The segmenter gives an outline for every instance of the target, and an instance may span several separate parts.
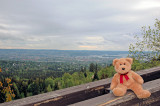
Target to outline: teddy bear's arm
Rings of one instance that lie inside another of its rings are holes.
[[[132,71],[132,76],[134,79],[135,80],[139,83],[142,84],[144,83],[144,81],[142,77],[136,73]]]
[[[111,90],[113,90],[117,85],[118,84],[117,81],[118,74],[117,73],[113,76],[112,81],[110,87]]]

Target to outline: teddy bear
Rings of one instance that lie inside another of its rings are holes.
[[[127,89],[131,89],[136,95],[139,99],[143,98],[147,98],[150,97],[151,94],[148,90],[144,90],[142,86],[142,85],[144,82],[143,78],[139,75],[133,71],[132,72],[131,67],[133,60],[132,58],[122,58],[118,59],[114,59],[113,61],[113,65],[115,69],[115,70],[117,73],[113,76],[112,81],[110,87],[110,88],[115,96],[122,96],[126,94]]]

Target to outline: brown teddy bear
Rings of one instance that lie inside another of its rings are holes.
[[[136,73],[135,72],[131,70],[131,65],[133,61],[133,59],[131,58],[122,58],[118,59],[114,59],[113,62],[113,66],[114,66],[117,73],[114,76],[112,80],[110,88],[113,92],[114,95],[117,96],[122,96],[126,94],[127,89],[131,89],[136,94],[138,98],[146,98],[150,97],[151,93],[148,91],[143,89],[142,86],[142,85],[144,81],[141,76]]]

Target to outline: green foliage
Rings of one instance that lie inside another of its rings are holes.
[[[33,95],[36,95],[40,93],[40,88],[38,84],[34,82],[30,84],[29,85],[27,91],[30,92],[32,92]]]
[[[25,97],[23,92],[22,94],[21,92],[21,98],[24,98]]]
[[[34,95],[31,93],[33,92],[27,92],[27,97],[30,96]]]
[[[15,95],[16,100],[17,99],[21,98],[21,96],[18,88],[15,82],[13,84],[13,88]]]
[[[8,77],[7,76],[14,78],[15,80],[24,79],[33,79],[40,78],[45,79],[43,78],[50,77],[54,78],[58,77],[62,77],[62,75],[66,72],[72,74],[72,73],[80,71],[81,67],[81,63],[72,64],[68,62],[69,63],[59,62],[40,62],[24,61],[14,61],[0,60],[0,65],[4,71],[2,72],[4,77]],[[86,66],[85,68],[84,66],[82,71],[84,71],[86,70]]]
[[[116,73],[113,66],[109,66],[108,68],[107,66],[108,77],[111,77]]]
[[[50,85],[50,83],[46,89],[46,92],[48,92],[52,91],[52,89]]]
[[[160,52],[160,22],[157,18],[155,21],[154,27],[151,28],[149,25],[148,27],[144,26],[142,28],[142,34],[140,35],[136,35],[135,37],[136,43],[134,44],[130,44],[129,49],[129,57],[131,57],[135,60],[134,61],[132,65],[132,70],[138,71],[139,70],[149,68],[156,66],[160,65],[159,64]]]
[[[50,77],[46,79],[45,80],[45,85],[46,87],[50,86],[52,90],[53,89],[54,90],[55,85],[55,81]]]
[[[73,82],[72,77],[69,73],[64,73],[64,75],[62,77],[62,82],[61,80],[62,86],[62,88],[69,87],[73,86],[73,84],[72,80]]]
[[[98,69],[98,65],[93,63],[91,63],[89,67],[89,71],[92,72],[96,72]]]
[[[47,76],[44,78],[40,77],[27,79],[28,78],[23,78],[19,76],[10,77],[12,78],[13,87],[13,91],[16,95],[14,99],[24,98],[25,97],[35,95],[42,93],[48,92],[65,88],[82,84],[98,80],[111,77],[116,73],[113,66],[111,65],[106,67],[102,67],[98,65],[93,63],[92,65],[88,65],[90,66],[94,66],[93,70],[91,71],[92,68],[89,67],[88,69],[84,67],[81,67],[78,72],[71,73],[67,73],[67,72],[62,75],[62,77],[56,77]],[[146,62],[140,62],[139,60],[135,60],[134,58],[134,61],[132,65],[132,70],[137,71],[143,69],[149,68],[160,65],[160,55],[158,58],[156,57],[151,60],[152,61]],[[5,73],[2,73],[2,76],[4,77],[0,77],[1,81],[5,79]],[[7,95],[4,95],[4,99],[6,96]]]
[[[93,81],[98,80],[99,80],[99,78],[97,72],[94,73]]]
[[[94,63],[91,63],[90,66],[89,70],[90,72],[94,72],[95,71],[95,67]]]
[[[106,78],[111,77],[116,73],[113,66],[108,66],[110,67],[102,68],[99,72],[98,70],[98,75],[99,79],[103,79]]]
[[[91,82],[92,82],[93,77],[94,73],[87,71],[86,72],[87,77],[84,79],[86,79],[86,83]]]
[[[104,67],[103,70],[102,68],[99,72],[98,70],[98,75],[99,79],[101,79],[108,78],[107,71]]]
[[[150,26],[146,27],[147,26],[142,27],[142,34],[138,36],[138,35],[135,36],[136,42],[135,44],[130,44],[129,49],[129,56],[139,60],[143,60],[144,58],[148,60],[152,59],[155,55],[157,57],[159,55],[160,51],[160,22],[157,18],[156,21],[154,25],[154,26],[153,30]]]
[[[159,62],[158,58],[153,58],[152,60],[145,62],[141,62],[138,60],[134,60],[134,61],[132,65],[132,70],[137,71],[144,69],[148,69],[153,67],[160,66],[160,60]]]

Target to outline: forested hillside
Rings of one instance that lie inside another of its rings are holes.
[[[108,66],[112,63],[113,58],[117,58],[126,56],[128,52],[126,51],[76,51],[50,50],[17,50],[9,49],[11,50],[0,49],[0,66],[2,71],[0,74],[1,87],[0,90],[1,95],[0,102],[2,102],[9,101],[13,99],[17,99],[38,94],[51,91],[60,89],[85,83],[91,82],[92,81],[97,80],[111,76],[114,74],[113,67],[108,68],[109,71],[110,69],[110,73],[106,74],[106,71],[105,67]]]
[[[58,63],[50,62],[52,63],[40,62],[31,62],[11,61],[0,61],[2,71],[1,74],[0,79],[3,85],[3,87],[8,86],[10,82],[11,84],[10,89],[12,89],[15,96],[15,97],[11,99],[17,99],[37,94],[51,91],[60,89],[77,85],[89,82],[110,76],[112,76],[113,72],[113,67],[107,69],[111,71],[111,73],[107,75],[101,75],[100,70],[105,71],[100,65],[92,63],[87,66],[74,65],[65,63]],[[3,93],[2,87],[1,90],[1,95],[4,95],[3,97],[1,96],[1,102],[7,101],[6,98],[7,93]],[[11,81],[7,82],[6,78],[10,80]]]
[[[25,70],[24,70],[21,65],[21,71],[14,71],[12,68],[6,69],[3,65],[0,79],[2,83],[0,84],[4,86],[0,86],[0,96],[1,94],[0,102],[3,102],[8,101],[13,99],[17,99],[26,97],[52,91],[65,88],[82,84],[106,78],[111,77],[115,74],[114,67],[111,65],[106,67],[102,67],[96,64],[92,63],[91,63],[88,68],[84,67],[82,67],[76,72],[59,72],[49,71],[48,69],[48,73],[38,70],[33,71]],[[148,62],[141,63],[140,61],[136,60],[134,60],[134,62],[132,66],[132,70],[138,71],[139,70],[149,68],[160,65],[160,57],[156,59],[155,58]],[[7,67],[13,62],[6,61]],[[8,91],[9,92],[3,92],[3,90],[6,86]],[[11,99],[8,100],[7,97]],[[25,61],[24,63],[21,63],[24,65]],[[15,65],[17,64],[13,64],[11,65]],[[3,61],[2,61],[3,63],[5,62]],[[26,68],[28,67],[23,67]],[[8,71],[11,70],[13,71]],[[12,92],[10,91],[13,90]]]

